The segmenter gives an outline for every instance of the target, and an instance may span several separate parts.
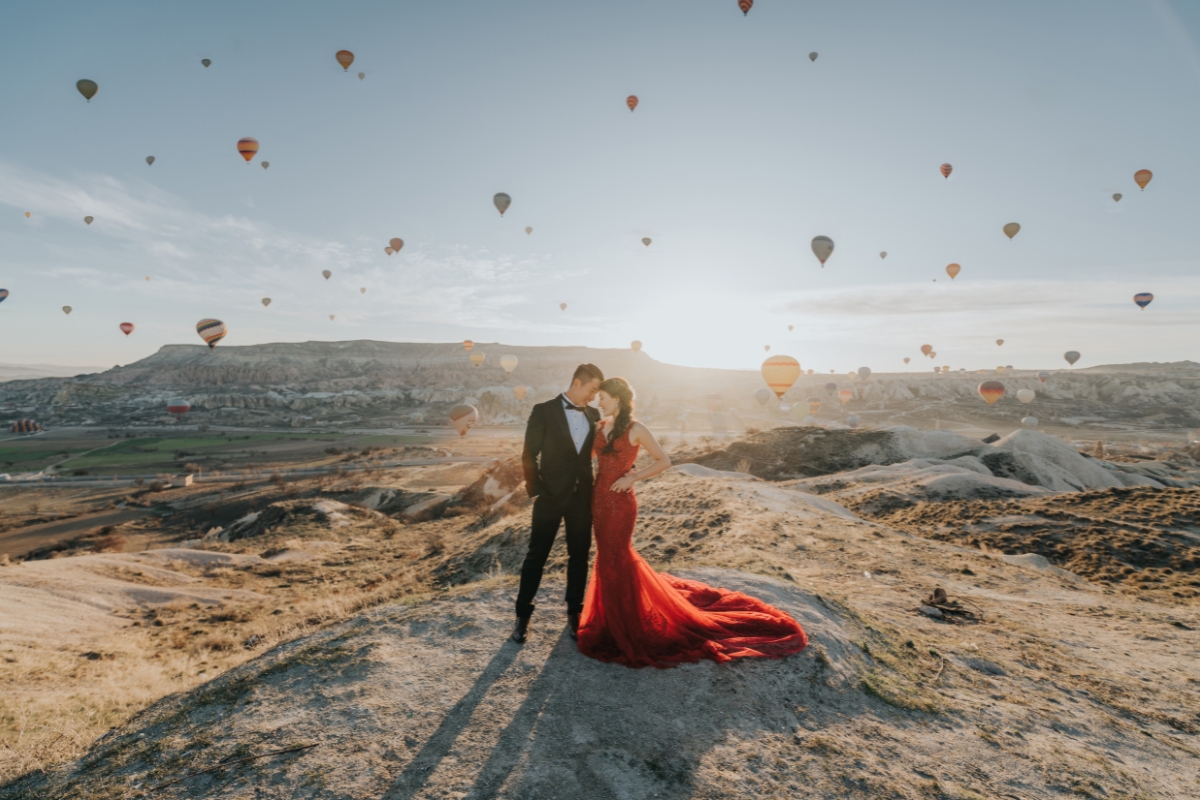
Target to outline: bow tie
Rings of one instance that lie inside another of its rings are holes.
[[[570,410],[582,412],[584,411],[584,406],[577,406],[572,404],[568,401],[564,400],[564,407],[566,410]]]

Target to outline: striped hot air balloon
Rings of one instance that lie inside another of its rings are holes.
[[[738,5],[739,9],[743,11],[744,16],[748,14],[749,10],[753,7],[753,0],[738,0]]]
[[[474,367],[478,367],[483,363],[486,357],[484,353],[476,351],[470,354],[469,358]]]
[[[120,330],[127,336],[131,334],[135,328],[135,324],[128,322],[122,322],[119,326]]]
[[[507,374],[511,374],[518,364],[518,358],[514,355],[503,355],[500,359],[500,364],[502,368]]]
[[[474,406],[465,404],[460,404],[452,408],[449,415],[451,422],[462,437],[476,424],[479,418],[478,410]]]
[[[3,302],[9,295],[9,291],[5,289],[0,289],[0,302]]]
[[[518,386],[513,388],[513,392],[515,396],[519,401],[523,401],[525,399],[527,392],[527,387],[523,386]]]
[[[1151,293],[1146,292],[1142,293],[1134,294],[1133,300],[1143,311],[1153,300],[1155,296]]]
[[[244,137],[239,140],[237,144],[238,151],[249,165],[259,150],[259,144],[257,140],[251,137]]]
[[[815,415],[819,412],[821,405],[821,399],[810,397],[807,402],[808,402],[809,414]]]
[[[355,58],[354,54],[348,50],[339,50],[335,55],[337,61],[343,68],[346,72],[352,64]]]
[[[781,398],[794,384],[801,373],[801,366],[797,360],[787,355],[777,355],[770,357],[763,362],[761,368],[761,374],[768,387],[774,392],[777,398]]]
[[[944,178],[948,179],[953,170],[952,164],[947,163],[943,163],[939,169]]]
[[[1143,191],[1153,177],[1153,173],[1149,170],[1144,169],[1136,172],[1134,176],[1135,181]]]
[[[185,399],[173,399],[168,402],[167,409],[168,413],[174,415],[178,418],[190,411],[190,402]]]
[[[983,400],[990,406],[995,404],[1006,392],[1004,385],[998,381],[984,381],[978,385],[977,391]]]
[[[209,319],[203,319],[196,324],[196,330],[198,334],[211,349],[215,348],[218,342],[226,336],[227,330],[225,323],[217,319],[207,318]]]
[[[636,108],[639,103],[639,98],[635,95],[631,95],[627,97],[626,103],[630,111],[633,112]]]
[[[43,431],[43,427],[33,419],[21,419],[10,424],[9,432],[14,433],[33,433]]]
[[[474,346],[474,342],[468,339],[463,341],[462,346],[466,352],[470,352]]]
[[[1040,382],[1045,383],[1049,378],[1051,374],[1047,371],[1041,371],[1036,374]]]
[[[844,404],[849,402],[854,396],[853,391],[848,389],[840,389],[837,394],[839,401]]]

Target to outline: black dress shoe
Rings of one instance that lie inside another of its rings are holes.
[[[524,643],[527,639],[530,617],[518,617],[516,624],[510,636],[511,640],[518,643]]]
[[[568,613],[569,631],[570,638],[578,640],[578,631],[580,623],[580,613]]]

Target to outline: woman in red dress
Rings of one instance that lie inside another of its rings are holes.
[[[605,418],[597,429],[594,448],[599,466],[593,497],[593,523],[598,555],[587,591],[577,638],[579,650],[590,657],[631,667],[652,666],[662,668],[705,659],[723,662],[742,657],[783,657],[801,651],[808,643],[803,629],[790,615],[753,597],[654,571],[632,547],[631,540],[637,517],[637,501],[632,489],[635,482],[663,472],[672,464],[647,427],[633,420],[633,391],[623,378],[610,378],[601,384],[597,398]],[[640,447],[645,447],[655,462],[641,470],[633,469]]]

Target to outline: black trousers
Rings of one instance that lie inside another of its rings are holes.
[[[530,617],[535,607],[534,600],[540,585],[544,568],[561,523],[565,522],[566,540],[568,555],[566,599],[568,613],[581,613],[586,589],[592,536],[591,490],[578,485],[566,507],[547,509],[539,498],[534,504],[529,548],[521,569],[520,583],[516,604],[517,617]]]

